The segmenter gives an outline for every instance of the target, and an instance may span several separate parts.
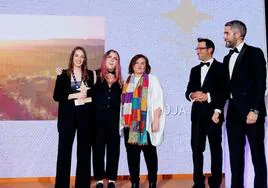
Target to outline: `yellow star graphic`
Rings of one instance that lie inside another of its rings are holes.
[[[186,34],[191,34],[194,27],[196,27],[198,23],[204,20],[211,19],[212,17],[206,14],[199,12],[195,6],[193,5],[191,0],[182,0],[180,4],[176,9],[177,10],[165,13],[164,13],[161,15],[165,18],[170,19],[176,22],[176,25],[178,25],[181,31]]]

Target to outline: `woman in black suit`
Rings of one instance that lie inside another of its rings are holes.
[[[89,148],[91,144],[90,140],[92,131],[93,117],[94,117],[93,113],[92,97],[91,87],[93,86],[93,73],[87,69],[87,58],[86,51],[81,47],[76,47],[71,53],[67,70],[63,70],[61,75],[58,75],[57,78],[53,97],[55,101],[59,102],[58,117],[58,129],[59,137],[57,163],[56,178],[55,188],[69,188],[72,150],[73,143],[75,136],[76,131],[77,133],[77,162],[76,173],[75,188],[90,187],[90,170],[91,152]]]
[[[96,107],[96,130],[95,144],[93,164],[94,164],[94,175],[97,182],[96,188],[103,188],[103,179],[105,178],[109,179],[108,188],[115,188],[115,182],[117,177],[118,167],[120,148],[120,138],[118,130],[119,124],[120,105],[120,101],[122,86],[122,78],[121,73],[120,58],[118,52],[114,50],[109,50],[104,54],[103,59],[101,65],[100,71],[98,71],[98,78],[94,88],[94,96]],[[105,152],[106,154],[106,161],[105,158]],[[105,165],[105,160],[106,162],[106,168]]]

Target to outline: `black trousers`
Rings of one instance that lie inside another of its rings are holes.
[[[222,148],[221,144],[222,140],[222,123],[215,124],[211,119],[212,118],[208,114],[200,117],[198,121],[192,122],[191,133],[191,146],[192,150],[193,168],[193,173],[194,187],[199,188],[205,188],[205,178],[203,174],[203,152],[205,151],[206,141],[206,135],[208,138],[210,148],[211,158],[211,172],[212,176],[209,179],[209,184],[211,188],[219,188],[222,180]]]
[[[231,181],[231,188],[243,188],[244,178],[244,149],[246,141],[246,136],[247,136],[251,152],[252,160],[254,168],[255,173],[254,186],[256,188],[267,188],[267,171],[265,155],[264,138],[265,133],[264,126],[264,121],[265,123],[264,117],[259,116],[256,123],[254,125],[250,125],[246,124],[246,120],[242,120],[239,116],[232,99],[230,100],[227,114],[227,120],[226,125],[227,129],[228,141],[230,157],[231,169],[232,176]]]
[[[124,138],[127,154],[127,158],[129,170],[131,181],[133,183],[137,183],[139,182],[140,170],[140,155],[141,151],[143,151],[146,164],[148,172],[148,176],[149,182],[154,183],[158,182],[157,181],[157,177],[158,163],[157,152],[156,147],[152,145],[150,139],[149,135],[148,133],[148,138],[149,142],[148,145],[140,146],[138,145],[128,144],[129,130],[128,128],[124,128]]]
[[[110,180],[117,180],[118,169],[120,150],[120,146],[119,123],[119,112],[115,114],[111,109],[106,110],[98,111],[97,112],[96,125],[95,129],[96,133],[93,156],[93,160],[94,176],[97,181],[106,178]],[[106,169],[105,166],[105,152],[106,154]]]
[[[91,161],[90,138],[91,131],[90,130],[90,124],[89,113],[88,109],[83,106],[80,106],[75,108],[75,119],[73,123],[72,123],[70,127],[62,127],[59,130],[59,136],[58,151],[57,162],[56,177],[55,188],[69,188],[70,184],[70,178],[71,162],[72,150],[73,142],[75,137],[75,133],[77,133],[77,162],[76,171],[75,188],[81,188],[90,187],[91,165],[90,166]],[[59,126],[64,126],[63,124]]]

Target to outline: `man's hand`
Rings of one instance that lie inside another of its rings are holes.
[[[216,124],[219,123],[219,116],[220,116],[219,112],[214,111],[214,113],[212,117],[212,121]]]
[[[256,123],[258,116],[255,112],[250,111],[247,116],[246,124],[247,123],[248,124],[252,124]]]
[[[208,98],[207,94],[200,91],[195,91],[197,92],[193,92],[190,97],[196,102],[204,102],[208,100]]]

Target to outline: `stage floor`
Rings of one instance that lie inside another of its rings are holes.
[[[23,183],[0,183],[0,188],[52,188],[54,187],[54,183],[49,182],[25,182]],[[170,179],[168,180],[159,180],[157,183],[157,187],[160,188],[191,188],[192,186],[192,180],[188,179],[182,180],[184,179]],[[130,182],[127,180],[118,180],[116,183],[116,187],[119,188],[130,188],[131,186]],[[148,182],[144,180],[145,181],[141,181],[140,188],[148,188]],[[91,184],[91,188],[95,188],[96,184],[96,183],[94,180]],[[222,188],[224,188],[224,179],[221,187]],[[71,184],[71,188],[74,188],[73,183],[72,181]]]

